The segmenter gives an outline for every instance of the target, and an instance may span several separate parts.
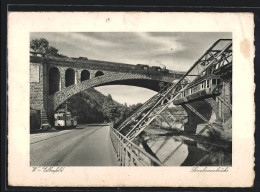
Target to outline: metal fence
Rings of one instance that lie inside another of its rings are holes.
[[[110,131],[110,135],[112,143],[116,153],[118,161],[120,166],[163,166],[164,164],[159,161],[159,160],[148,153],[143,149],[138,146],[129,140],[119,132],[112,127],[111,127]]]

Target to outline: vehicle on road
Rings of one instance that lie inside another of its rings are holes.
[[[73,116],[70,112],[65,109],[58,109],[56,113],[54,114],[54,118],[55,120],[54,125],[56,129],[62,129],[75,128],[77,125],[77,116]]]

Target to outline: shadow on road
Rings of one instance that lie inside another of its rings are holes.
[[[56,130],[53,126],[50,130],[43,130],[39,129],[33,130],[30,131],[30,134],[44,133],[59,132],[65,130],[71,130],[80,129],[84,129],[86,128],[81,126],[108,126],[108,124],[100,123],[96,123],[98,124],[83,124],[79,125],[80,127],[73,128],[57,129]]]

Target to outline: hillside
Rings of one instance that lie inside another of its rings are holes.
[[[101,93],[93,88],[92,88],[85,91],[81,92],[74,96],[68,99],[69,104],[68,105],[68,110],[72,112],[73,114],[78,116],[78,123],[98,123],[109,122],[114,121],[112,122],[117,123],[121,120],[126,118],[136,107],[142,105],[140,104],[130,106],[124,105],[123,105],[113,100],[111,95],[106,96]]]

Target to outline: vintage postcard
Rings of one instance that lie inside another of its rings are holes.
[[[59,186],[64,187],[143,186],[188,187],[249,187],[253,185],[254,177],[254,136],[255,122],[254,93],[254,30],[253,13],[193,13],[95,12],[90,13],[56,12],[10,12],[8,18],[8,184],[12,186]]]

